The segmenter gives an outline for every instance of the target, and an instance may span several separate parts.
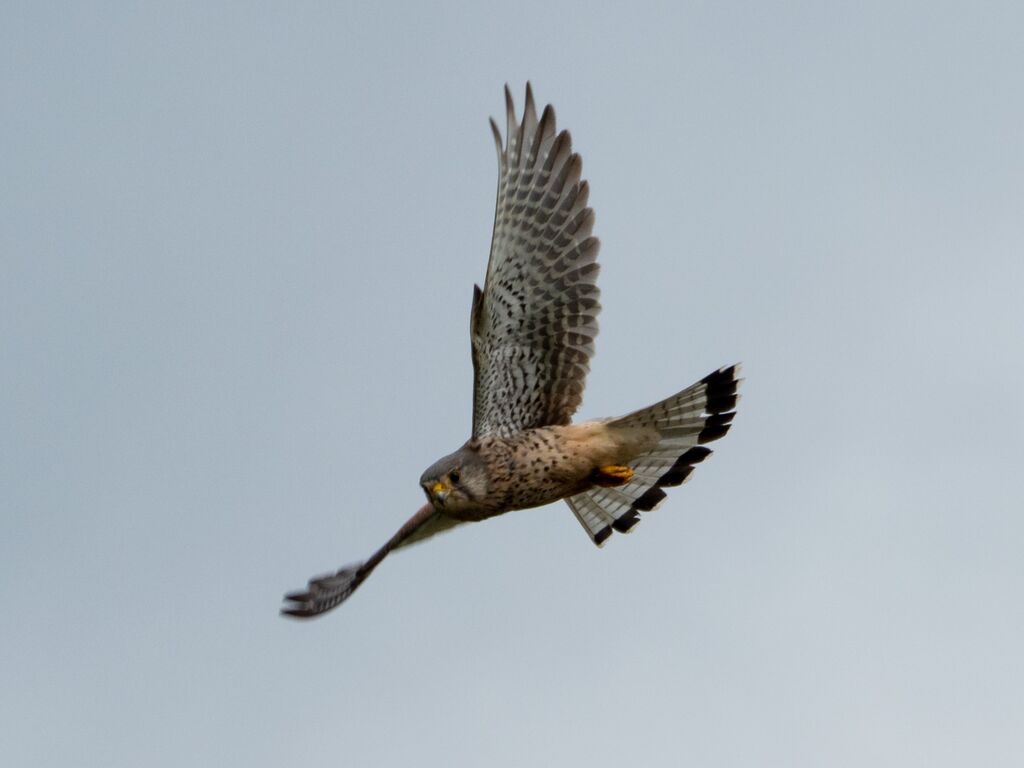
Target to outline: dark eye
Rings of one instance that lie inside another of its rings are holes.
[[[458,470],[452,470],[449,474],[450,481],[454,484],[458,484],[460,479],[460,475]]]

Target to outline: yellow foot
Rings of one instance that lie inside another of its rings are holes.
[[[619,465],[609,465],[595,469],[593,475],[594,483],[599,486],[606,487],[612,487],[624,485],[632,479],[634,471],[627,466]]]

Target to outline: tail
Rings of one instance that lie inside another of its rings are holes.
[[[640,521],[640,513],[654,510],[667,497],[664,488],[681,485],[688,480],[695,466],[713,453],[705,444],[723,437],[730,428],[738,399],[737,390],[741,380],[737,378],[740,368],[739,364],[719,369],[686,389],[660,402],[609,422],[610,426],[637,427],[654,427],[662,437],[656,448],[629,463],[634,475],[626,484],[616,487],[596,487],[565,500],[596,545],[601,546],[614,532],[627,533]]]

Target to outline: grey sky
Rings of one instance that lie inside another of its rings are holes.
[[[1024,12],[1020,3],[652,4],[629,10],[585,4],[230,4],[5,4],[0,8],[0,420],[0,738],[5,765],[20,766],[901,766],[1011,765],[1024,759],[1024,428],[1021,288],[1024,283]],[[467,331],[472,284],[484,275],[497,171],[487,115],[500,116],[506,80],[520,105],[527,77],[581,151],[602,244],[603,326],[581,416],[619,415],[672,393],[721,365],[742,360],[747,378],[735,427],[706,464],[632,533],[597,551],[563,504],[461,529],[395,556],[339,611],[305,625],[277,617],[280,595],[315,574],[367,556],[422,502],[419,472],[469,435],[471,378]]]

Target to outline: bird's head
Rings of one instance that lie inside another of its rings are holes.
[[[470,509],[486,497],[489,487],[486,466],[477,449],[472,443],[468,443],[457,451],[440,459],[427,469],[420,478],[420,484],[430,501],[438,511],[453,512]]]

